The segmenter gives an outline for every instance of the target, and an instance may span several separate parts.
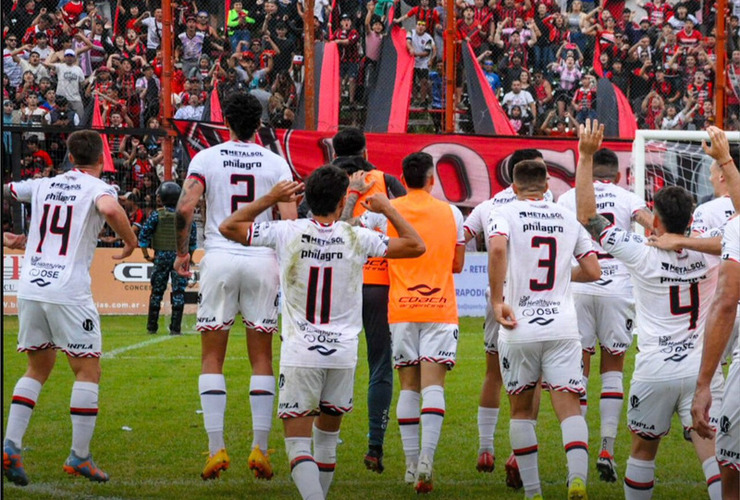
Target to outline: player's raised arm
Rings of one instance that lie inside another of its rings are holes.
[[[396,238],[390,238],[386,257],[391,258],[412,258],[421,256],[425,253],[426,247],[421,237],[418,233],[401,215],[391,204],[387,197],[380,192],[369,197],[360,203],[368,210],[384,215],[395,228],[399,236]]]
[[[707,127],[711,142],[711,146],[707,146],[706,142],[703,142],[703,147],[706,153],[710,155],[715,161],[722,172],[727,185],[729,194],[736,212],[740,211],[740,173],[733,159],[730,154],[730,149],[728,140],[724,131],[714,126]]]
[[[124,247],[120,255],[113,256],[114,259],[119,260],[130,256],[138,246],[138,241],[130,223],[127,214],[116,198],[108,195],[104,195],[99,197],[96,202],[96,206],[99,212],[103,215],[110,226],[115,232],[124,241]]]
[[[593,155],[600,148],[603,138],[604,126],[599,124],[597,120],[588,119],[579,128],[579,159],[576,172],[576,198],[577,218],[593,238],[597,239],[605,227],[609,226],[609,221],[597,213],[593,183]]]
[[[269,193],[259,198],[253,202],[243,206],[226,218],[219,226],[219,231],[225,238],[242,244],[246,243],[249,230],[259,214],[277,204],[281,204],[295,203],[296,193],[303,190],[304,184],[296,181],[281,181],[273,187]]]
[[[654,247],[670,251],[679,251],[686,249],[713,255],[720,255],[722,248],[722,236],[706,237],[691,237],[670,233],[664,233],[659,236],[655,235],[651,235],[647,244]]]
[[[189,278],[190,274],[189,268],[191,257],[189,251],[189,244],[190,230],[194,212],[205,190],[204,181],[195,176],[191,176],[186,179],[177,205],[175,214],[176,224],[176,244],[177,256],[175,261],[173,267],[178,274]]]

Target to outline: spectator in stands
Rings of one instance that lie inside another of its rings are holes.
[[[152,66],[147,64],[142,69],[142,75],[136,81],[136,88],[139,95],[142,123],[146,123],[151,117],[159,116],[160,108],[159,104],[160,102],[161,84],[159,80],[154,74],[154,70]]]
[[[40,90],[32,73],[28,71],[23,73],[22,78],[22,85],[17,88],[16,95],[18,101],[22,101],[31,93],[35,94],[39,94]]]
[[[402,24],[407,18],[413,18],[416,22],[421,21],[425,22],[428,34],[432,35],[434,33],[436,26],[440,25],[441,20],[439,14],[430,4],[430,0],[420,0],[419,5],[412,8],[405,14],[393,20],[394,24]],[[482,32],[487,34],[487,25],[485,26],[479,22],[480,27],[486,29]]]
[[[508,111],[507,115],[510,123],[514,131],[519,135],[527,135],[527,129],[525,121],[522,115],[521,107],[515,106]]]
[[[727,106],[728,115],[735,114],[740,116],[740,47],[733,49],[726,68],[726,74],[728,77]]]
[[[30,154],[34,159],[34,161],[40,161],[44,170],[53,167],[53,162],[48,152],[43,149],[37,136],[30,136],[24,141],[24,145],[26,148],[27,154]]]
[[[623,63],[621,59],[615,59],[612,64],[611,68],[605,75],[625,96],[629,96],[629,87],[630,75],[624,69]]]
[[[147,37],[146,46],[147,52],[146,59],[151,60],[156,56],[156,52],[161,44],[161,36],[163,28],[162,19],[162,8],[158,8],[154,10],[154,16],[152,17],[149,12],[143,13],[141,17],[136,21],[135,26],[143,26],[147,32]]]
[[[276,74],[289,70],[294,56],[298,50],[295,42],[292,37],[288,37],[288,25],[282,21],[277,23],[275,29],[277,35],[273,38],[267,35],[266,41],[270,44],[275,52],[274,61],[274,66],[273,70]]]
[[[690,21],[692,25],[691,28],[693,28],[698,22],[696,18],[693,14],[688,14],[688,9],[685,4],[678,4],[673,15],[669,17],[667,22],[676,30],[681,30],[684,28],[686,21]]]
[[[263,124],[270,123],[269,101],[272,94],[267,90],[269,83],[265,76],[261,76],[258,80],[257,88],[250,90],[250,93],[257,98],[262,106],[262,114],[261,119]]]
[[[223,103],[227,99],[234,93],[248,91],[248,85],[238,77],[237,68],[231,67],[226,70],[226,80],[218,85],[219,97]]]
[[[50,117],[48,111],[43,108],[39,107],[39,97],[34,91],[26,95],[25,105],[21,110],[21,116],[20,121],[21,125],[32,127],[37,127],[50,123]],[[43,141],[45,137],[43,133],[40,132],[36,133],[29,133],[23,135],[26,141],[28,138],[34,136]]]
[[[29,55],[27,60],[18,56],[18,52],[13,52],[13,60],[19,63],[22,69],[23,73],[30,72],[34,77],[37,82],[43,77],[49,77],[49,73],[46,67],[41,62],[41,57],[39,52],[35,49],[33,49],[28,46],[25,46],[18,50],[30,50]]]
[[[415,30],[409,32],[406,38],[407,49],[414,58],[414,93],[412,93],[412,102],[416,97],[416,102],[426,108],[429,104],[429,70],[430,62],[434,57],[435,49],[433,40],[427,31],[426,22],[418,19]]]
[[[191,92],[188,96],[186,103],[178,109],[174,116],[175,119],[188,120],[192,120],[197,121],[202,119],[204,107],[201,101],[199,93],[195,92]]]
[[[500,77],[495,70],[495,65],[492,57],[492,53],[490,50],[486,50],[478,57],[478,61],[482,61],[481,66],[485,77],[494,95],[498,96],[499,91],[502,87],[502,82]]]
[[[641,110],[642,124],[641,128],[650,129],[652,130],[659,129],[665,114],[665,105],[663,100],[656,92],[652,91],[642,100]]]
[[[18,35],[11,34],[4,39],[3,60],[3,73],[8,77],[10,85],[17,88],[21,83],[23,70],[19,63],[14,59],[12,55],[18,48]]]
[[[586,119],[596,119],[596,113],[595,107],[596,103],[596,90],[593,85],[593,81],[591,75],[583,75],[581,79],[581,87],[575,92],[572,103],[576,111],[576,121],[580,124],[584,124]]]
[[[349,102],[350,106],[354,106],[355,102],[356,80],[359,72],[359,63],[360,59],[359,44],[360,37],[358,32],[353,27],[352,20],[349,15],[343,13],[340,23],[341,30],[335,32],[332,39],[339,46],[340,58],[340,76],[343,82],[347,81],[349,89]]]
[[[678,113],[676,104],[671,104],[666,107],[665,115],[662,120],[660,128],[663,130],[684,130],[689,122],[693,122],[693,117],[699,106],[692,100],[690,98],[686,103],[685,108]]]
[[[282,99],[282,106],[294,113],[295,110],[297,98],[295,85],[292,80],[288,71],[287,70],[282,72],[277,73],[275,80],[272,86],[271,92],[273,96],[280,96]],[[294,118],[290,118],[291,123]]]
[[[55,71],[57,79],[56,95],[65,97],[69,103],[70,109],[73,109],[81,117],[84,113],[84,108],[80,88],[86,79],[81,69],[76,63],[77,53],[71,49],[67,49],[64,53],[64,63],[55,63],[55,53],[49,59],[43,62],[46,67]]]
[[[196,30],[196,16],[189,16],[186,21],[186,30],[178,35],[176,39],[176,51],[175,60],[182,62],[183,72],[188,76],[193,68],[197,67],[202,54],[205,36],[204,34]],[[236,2],[238,5],[242,2]]]
[[[559,118],[555,116],[556,110],[551,110],[545,118],[540,128],[540,132],[544,135],[552,137],[572,138],[577,136],[577,126],[572,126],[567,129],[568,124],[566,120]],[[575,119],[568,113],[568,118],[570,119],[571,125],[576,125]]]
[[[521,89],[521,82],[515,79],[512,83],[512,90],[504,95],[502,102],[502,106],[506,109],[507,114],[511,114],[511,110],[513,107],[517,107],[521,108],[521,113],[522,119],[529,123],[535,120],[537,115],[537,112],[534,100],[530,93]]]
[[[80,125],[80,118],[75,111],[69,108],[67,99],[63,96],[60,96],[55,99],[55,105],[50,114],[50,124],[53,125],[65,127],[75,126],[75,127]]]
[[[533,81],[530,92],[534,97],[538,107],[537,111],[540,116],[551,107],[554,100],[554,95],[552,86],[548,79],[544,77],[544,72],[540,69],[534,70]]]
[[[365,20],[365,73],[366,77],[365,84],[365,88],[371,88],[375,86],[377,78],[377,71],[380,58],[380,54],[385,27],[380,17],[373,14],[375,0],[369,0],[367,7],[368,11]]]
[[[233,48],[241,41],[249,42],[251,39],[250,25],[255,25],[255,19],[249,16],[248,11],[243,9],[243,1],[237,0],[232,3],[232,7],[228,13],[227,25],[228,29],[228,37]]]

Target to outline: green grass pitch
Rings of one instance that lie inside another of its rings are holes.
[[[300,498],[291,480],[282,437],[282,424],[275,418],[270,440],[275,476],[269,483],[252,478],[246,464],[251,442],[251,420],[248,399],[250,369],[246,355],[245,337],[241,326],[233,331],[225,367],[228,391],[225,436],[232,467],[218,480],[205,482],[199,478],[207,448],[197,388],[200,365],[200,342],[197,334],[173,338],[166,335],[151,336],[145,333],[146,317],[107,317],[102,318],[104,344],[99,417],[91,448],[97,464],[112,476],[109,483],[99,484],[67,476],[61,468],[71,443],[71,426],[68,408],[73,378],[63,355],[41,394],[23,443],[25,466],[32,484],[22,489],[3,481],[3,498],[78,498],[195,499],[236,498],[291,499]],[[457,367],[448,375],[446,387],[446,416],[435,461],[435,487],[430,499],[523,498],[523,493],[505,488],[503,466],[510,452],[508,436],[508,403],[504,400],[495,436],[496,469],[492,475],[475,472],[478,442],[476,418],[479,392],[485,365],[481,318],[462,318]],[[385,471],[381,476],[365,470],[362,461],[366,446],[366,400],[367,368],[364,345],[361,341],[355,388],[355,410],[344,419],[338,451],[338,463],[329,498],[399,499],[416,497],[412,488],[403,483],[404,461],[395,414],[395,398],[385,446]],[[657,462],[655,499],[693,499],[708,498],[702,471],[691,444],[683,440],[680,424],[674,417],[672,432],[663,440]],[[539,465],[545,498],[565,498],[566,465],[560,430],[549,403],[549,396],[544,395],[537,431],[540,446]],[[592,374],[589,395],[590,463],[589,494],[591,499],[623,499],[622,479],[629,450],[629,437],[623,414],[616,450],[621,482],[609,484],[599,482],[594,465],[599,446],[598,406],[600,378]],[[25,370],[25,355],[15,353],[17,318],[3,318],[3,429],[15,383]],[[634,346],[628,355],[627,372],[631,373],[634,363]],[[276,371],[280,340],[275,337],[274,349]],[[194,317],[186,317],[184,330],[192,329]],[[598,373],[598,356],[592,363],[592,373]]]

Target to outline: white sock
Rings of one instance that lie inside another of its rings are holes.
[[[625,473],[624,486],[625,500],[648,500],[652,498],[652,493],[654,485],[655,461],[649,461],[641,460],[630,457],[627,461],[627,467]]]
[[[493,454],[494,452],[494,435],[499,413],[499,408],[493,408],[478,406],[478,413],[479,447],[479,454],[487,451]]]
[[[421,390],[422,399],[421,418],[422,425],[421,432],[421,455],[433,459],[440,436],[442,425],[444,419],[445,409],[444,388],[437,385],[435,386],[429,386]]]
[[[78,458],[87,458],[90,454],[89,447],[95,427],[98,411],[98,384],[90,382],[82,382],[76,381],[73,385],[70,402],[70,412],[72,424],[72,450]]]
[[[616,371],[602,373],[602,389],[600,403],[601,433],[603,448],[607,450],[613,457],[614,454],[614,444],[616,437],[623,405],[623,376],[622,372]]]
[[[315,461],[311,453],[311,438],[299,437],[301,438],[285,438],[286,451],[288,456],[291,469],[291,475],[294,482],[304,500],[324,500],[324,496],[319,476],[319,470]]]
[[[323,491],[324,497],[328,496],[328,492],[334,475],[336,464],[337,446],[339,431],[333,432],[329,432],[318,429],[314,424],[313,429],[313,440],[314,456],[319,472],[319,479]]]
[[[253,437],[252,448],[259,446],[262,451],[266,452],[268,448],[268,439],[271,428],[274,401],[275,385],[275,377],[271,375],[252,375],[250,379],[250,391],[249,395],[252,418]]]
[[[702,467],[706,479],[710,500],[722,500],[722,486],[719,465],[715,457],[711,457],[703,462]]]
[[[204,426],[209,438],[209,451],[212,456],[225,447],[223,430],[224,428],[224,418],[226,406],[226,388],[224,374],[201,374],[199,378],[199,389],[203,414]]]
[[[42,387],[41,383],[34,379],[29,377],[21,377],[15,386],[8,416],[5,439],[11,441],[19,450],[22,449],[22,439],[26,431],[32,413],[39,396]]]
[[[584,419],[586,418],[588,407],[588,398],[587,394],[588,388],[588,375],[582,375],[582,383],[584,387],[584,394],[580,396],[580,404],[581,414]]]
[[[514,455],[515,455],[525,492],[525,496],[530,497],[542,493],[538,469],[538,448],[537,439],[534,426],[531,420],[513,419],[510,422],[510,441]]]
[[[419,456],[419,434],[420,412],[420,393],[413,391],[405,390],[401,390],[399,394],[396,411],[399,424],[403,448],[407,464],[411,463],[416,464]]]
[[[568,468],[568,485],[574,478],[580,478],[584,483],[587,481],[588,467],[588,428],[584,418],[576,415],[567,418],[561,422],[561,428],[563,443],[566,453]]]

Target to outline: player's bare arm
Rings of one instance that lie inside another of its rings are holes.
[[[507,247],[508,241],[506,237],[497,235],[490,238],[489,243],[489,261],[488,265],[489,275],[489,283],[491,291],[491,302],[495,318],[502,326],[512,329],[517,327],[517,321],[511,308],[508,304],[504,303],[504,285],[507,269]]]
[[[609,221],[597,213],[593,183],[593,155],[600,148],[604,134],[604,126],[599,124],[597,120],[588,119],[579,128],[579,159],[576,172],[576,196],[577,218],[593,238],[597,239],[603,230],[610,225]]]
[[[650,210],[646,208],[642,208],[635,212],[632,218],[636,222],[646,229],[651,230],[653,229],[654,216]]]
[[[358,218],[352,216],[356,205],[361,195],[365,193],[375,184],[375,179],[368,184],[365,180],[367,173],[363,171],[358,171],[350,175],[350,183],[348,187],[346,203],[340,219],[354,226],[359,225],[359,221]]]
[[[466,249],[465,245],[458,243],[455,248],[455,252],[452,265],[452,273],[460,273],[464,270],[465,254]]]
[[[138,240],[129,222],[126,212],[115,197],[109,195],[99,196],[96,202],[96,206],[99,212],[105,217],[106,221],[109,225],[122,240],[125,243],[121,253],[112,258],[119,260],[130,256],[138,246]]]
[[[678,251],[685,249],[692,250],[713,255],[720,255],[722,246],[722,237],[720,236],[710,238],[690,237],[669,233],[665,233],[659,236],[653,235],[649,237],[648,246],[652,246],[663,250],[674,251]]]
[[[22,234],[15,234],[8,232],[3,232],[3,247],[10,249],[25,249],[26,243],[26,236]]]
[[[190,263],[189,242],[190,230],[194,212],[204,192],[204,186],[202,182],[194,177],[190,177],[185,181],[176,209],[175,217],[176,225],[176,236],[177,256],[173,266],[176,272],[181,276],[190,277],[191,274],[189,270]]]
[[[576,282],[592,282],[600,279],[602,271],[596,254],[592,253],[577,261],[579,265],[572,268],[571,281]]]
[[[711,144],[709,147],[704,140],[702,146],[706,153],[710,155],[715,160],[725,179],[732,202],[737,212],[740,205],[740,174],[730,154],[729,142],[724,131],[715,126],[711,126],[706,129],[710,137]]]
[[[399,236],[389,240],[388,249],[386,257],[391,258],[414,258],[422,255],[426,252],[426,247],[421,237],[418,233],[391,204],[387,197],[383,194],[378,193],[369,197],[361,203],[367,210],[384,215],[395,228]]]
[[[712,397],[710,389],[711,381],[731,336],[737,305],[740,298],[740,263],[729,260],[725,260],[721,266],[719,280],[705,328],[704,343],[700,368],[697,380],[697,385],[691,410],[694,428],[700,436],[706,439],[713,437],[714,433],[709,424],[709,410],[712,403]]]
[[[303,189],[304,184],[296,181],[281,181],[271,188],[269,193],[259,198],[253,202],[243,206],[226,218],[219,226],[219,230],[224,237],[241,244],[245,244],[247,239],[247,235],[254,221],[261,213],[279,203],[295,203],[297,193]]]

